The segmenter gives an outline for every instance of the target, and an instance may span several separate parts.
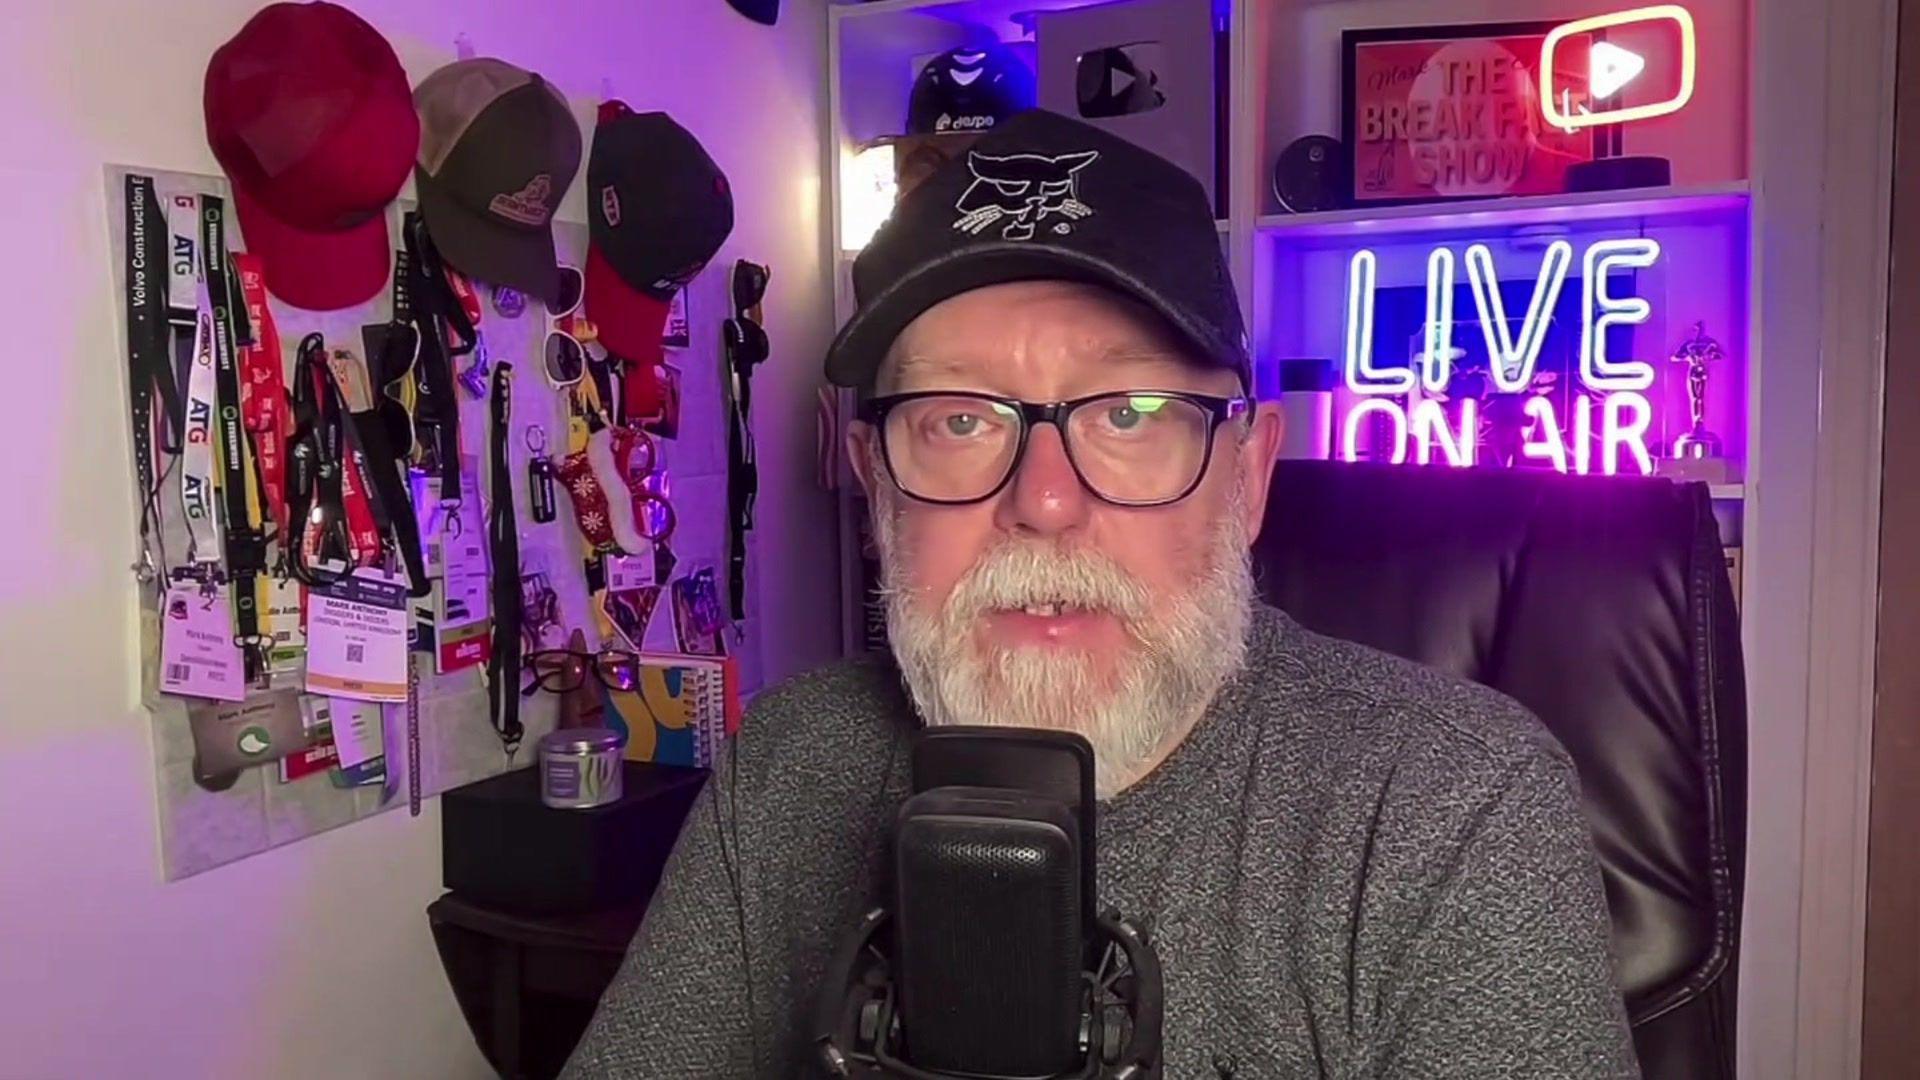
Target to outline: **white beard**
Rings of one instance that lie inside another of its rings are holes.
[[[1237,489],[1211,540],[1207,568],[1182,594],[1161,598],[1102,554],[1086,549],[1066,549],[1048,542],[1008,539],[987,551],[955,586],[941,609],[929,613],[906,583],[911,556],[898,542],[896,493],[882,481],[874,510],[876,538],[881,557],[892,649],[920,715],[930,725],[998,725],[1071,730],[1085,736],[1095,749],[1097,797],[1107,800],[1143,777],[1203,713],[1225,681],[1243,666],[1254,593],[1241,491]],[[987,611],[1054,602],[1109,611],[1122,621],[1132,646],[1124,656],[1100,656],[1068,650],[987,647],[978,638],[980,619]]]

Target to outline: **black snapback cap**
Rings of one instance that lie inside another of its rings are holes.
[[[853,265],[856,310],[827,352],[826,377],[834,384],[869,392],[884,355],[908,323],[941,300],[987,285],[1023,280],[1062,279],[1102,285],[1142,302],[1164,318],[1192,349],[1195,362],[1234,370],[1249,393],[1253,388],[1249,345],[1209,200],[1200,182],[1174,163],[1104,130],[1050,111],[1030,109],[997,125],[904,196]]]
[[[959,47],[932,58],[922,68],[909,98],[907,132],[913,134],[983,131],[994,126],[1035,105],[1036,91],[1033,73],[1006,46],[996,44],[980,48]]]
[[[780,5],[779,0],[728,0],[730,6],[739,13],[753,21],[771,27],[777,23]]]
[[[730,234],[734,224],[734,208],[728,179],[695,136],[664,112],[635,113],[622,102],[610,101],[601,105],[587,170],[590,240],[629,287],[667,298],[705,267]]]

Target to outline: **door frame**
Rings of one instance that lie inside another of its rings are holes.
[[[1752,392],[1749,500],[1744,519],[1746,621],[1743,626],[1750,700],[1749,836],[1740,979],[1738,1070],[1745,1080],[1852,1080],[1860,1065],[1880,493],[1883,354],[1887,330],[1894,66],[1899,0],[1754,0],[1752,157],[1754,186],[1752,347],[1760,375]]]
[[[1860,1074],[1869,1077],[1901,1075],[1920,1059],[1920,1027],[1912,1023],[1912,1004],[1920,999],[1920,849],[1914,825],[1920,822],[1920,663],[1920,517],[1920,424],[1920,4],[1908,4],[1901,13],[1898,34],[1901,62],[1896,77],[1891,239],[1895,255],[1889,277],[1889,309],[1885,369],[1875,716],[1873,730]]]

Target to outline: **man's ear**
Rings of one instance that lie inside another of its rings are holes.
[[[875,493],[873,489],[877,447],[874,441],[878,433],[874,426],[864,421],[856,420],[849,425],[845,438],[846,451],[850,468],[870,503],[875,499]]]
[[[1284,416],[1277,401],[1260,402],[1255,406],[1248,433],[1239,449],[1239,466],[1242,471],[1247,533],[1250,540],[1258,537],[1265,518],[1273,470],[1284,426]]]

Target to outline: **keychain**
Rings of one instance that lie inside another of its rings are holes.
[[[531,455],[528,466],[529,480],[528,487],[533,521],[543,524],[553,522],[557,516],[557,504],[554,487],[555,470],[551,458],[546,454],[547,438],[543,427],[536,424],[527,428],[526,441]]]
[[[491,373],[490,359],[483,334],[476,329],[474,346],[472,352],[474,362],[457,377],[469,396],[477,400],[485,400],[488,395],[488,385]]]

